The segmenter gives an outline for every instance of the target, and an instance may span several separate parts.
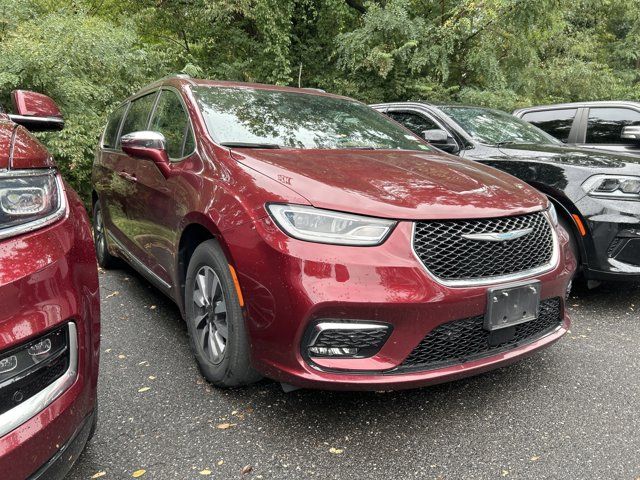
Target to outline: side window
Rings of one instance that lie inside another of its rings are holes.
[[[124,121],[121,134],[124,135],[134,132],[147,130],[148,120],[156,98],[156,92],[146,95],[137,99],[132,102]]]
[[[622,131],[625,126],[634,125],[640,125],[640,112],[625,108],[591,108],[589,112],[586,137],[586,143],[597,144],[625,144],[629,142],[621,137]]]
[[[192,153],[195,148],[194,138],[190,127],[188,117],[177,94],[172,91],[167,90],[163,90],[161,94],[154,114],[151,123],[150,129],[163,134],[166,141],[166,147],[168,156],[172,159],[178,159],[186,156]]]
[[[117,136],[125,108],[121,106],[110,115],[107,125],[104,132],[102,143],[102,148],[115,148],[117,143]]]
[[[566,143],[568,140],[575,116],[577,112],[577,108],[560,109],[530,112],[523,115],[522,119],[536,126],[556,138]]]
[[[387,115],[407,128],[420,137],[423,138],[423,130],[440,129],[440,127],[431,120],[419,114],[408,112],[386,112]]]

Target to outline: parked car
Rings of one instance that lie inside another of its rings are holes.
[[[100,318],[97,267],[90,223],[83,204],[76,193],[62,180],[48,151],[24,126],[40,131],[61,129],[64,123],[58,108],[50,98],[34,92],[16,91],[12,94],[16,114],[0,113],[0,305],[0,476],[3,480],[56,479],[64,477],[73,464],[96,427],[97,413],[96,399],[99,353]]]
[[[632,156],[568,146],[534,126],[507,113],[486,108],[451,105],[435,105],[411,102],[378,104],[374,107],[428,140],[436,147],[465,159],[471,159],[498,168],[515,176],[547,195],[557,209],[560,223],[570,235],[570,246],[579,260],[580,269],[588,281],[615,280],[640,280],[640,207],[640,159]]]
[[[508,364],[560,338],[570,326],[563,299],[576,262],[567,249],[567,237],[556,229],[555,211],[544,196],[513,177],[474,162],[453,161],[381,114],[354,100],[311,90],[174,77],[153,83],[123,103],[109,118],[93,167],[94,213],[99,264],[110,267],[116,256],[122,258],[177,303],[186,320],[195,357],[204,376],[218,386],[244,385],[264,375],[290,386],[335,389],[409,388],[454,379]]]
[[[514,115],[540,128],[565,143],[574,144],[584,147],[640,155],[640,103],[625,101],[595,101],[539,106],[520,109],[515,111]]]

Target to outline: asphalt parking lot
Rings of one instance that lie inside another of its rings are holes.
[[[570,333],[556,345],[514,366],[462,381],[418,390],[382,393],[341,393],[300,390],[285,395],[278,384],[266,380],[250,388],[222,391],[210,387],[199,374],[189,350],[186,329],[175,306],[133,271],[126,269],[100,273],[102,289],[102,351],[99,393],[100,417],[98,431],[72,471],[70,479],[129,479],[135,473],[144,479],[474,479],[640,479],[640,284],[613,284],[573,295],[570,302],[574,324]]]

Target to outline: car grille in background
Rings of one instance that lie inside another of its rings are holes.
[[[494,342],[492,336],[496,333],[484,329],[484,315],[448,322],[437,327],[429,333],[393,373],[401,373],[408,370],[425,370],[442,367],[496,354],[503,351],[532,342],[549,333],[562,323],[561,300],[557,297],[541,301],[538,317],[534,320],[504,329],[511,330],[509,339],[501,343]]]
[[[519,216],[487,219],[438,221],[416,221],[413,243],[415,253],[429,271],[441,280],[470,280],[518,273],[541,267],[549,263],[552,259],[554,244],[551,226],[543,212]],[[522,237],[505,241],[484,241],[462,238],[466,234],[503,233],[532,228],[532,232]]]
[[[65,373],[69,367],[70,357],[68,338],[68,327],[64,326],[37,339],[17,347],[7,352],[0,352],[0,357],[5,359],[12,356],[17,359],[16,375],[0,382],[0,415],[16,407],[46,388]],[[40,354],[32,360],[27,352],[29,348],[44,340],[50,342],[48,352]]]

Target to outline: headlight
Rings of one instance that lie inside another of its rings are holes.
[[[5,238],[40,228],[61,218],[66,213],[66,204],[61,182],[58,176],[53,172],[42,173],[31,171],[12,171],[8,174],[0,174],[0,238]]]
[[[552,202],[550,205],[547,211],[549,218],[552,223],[553,226],[558,226],[558,217],[556,209]]]
[[[590,196],[628,200],[640,200],[640,177],[632,176],[608,175],[596,175],[591,177],[584,183],[582,187]]]
[[[290,236],[299,239],[314,242],[344,245],[365,246],[377,245],[383,242],[395,225],[395,221],[355,215],[303,206],[275,204],[268,204],[267,209],[279,227]]]

